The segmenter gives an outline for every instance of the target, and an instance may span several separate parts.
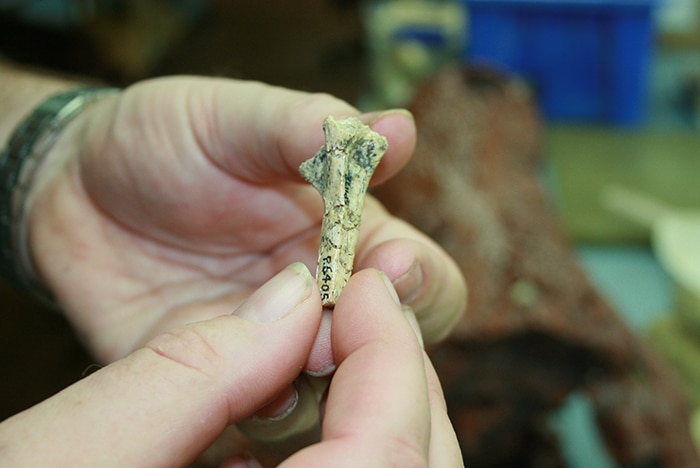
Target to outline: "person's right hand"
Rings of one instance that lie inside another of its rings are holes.
[[[331,382],[322,430],[322,441],[299,452],[284,463],[282,467],[306,467],[432,467],[441,468],[462,467],[463,463],[456,436],[448,416],[440,383],[430,360],[422,348],[419,326],[412,311],[401,307],[398,297],[388,277],[378,270],[362,270],[351,278],[334,311],[332,334],[335,358],[340,364]]]
[[[293,382],[311,351],[322,312],[317,285],[305,267],[295,263],[261,287],[231,315],[186,325],[157,336],[141,349],[91,375],[44,402],[0,424],[0,461],[7,466],[185,466],[201,454],[232,424],[252,415]],[[320,442],[296,453],[282,463],[282,467],[384,467],[463,466],[458,445],[448,417],[437,377],[420,344],[415,317],[403,311],[388,277],[370,268],[353,275],[336,305],[331,331],[338,368],[330,386]],[[229,454],[222,467],[256,466],[254,461],[239,454]]]

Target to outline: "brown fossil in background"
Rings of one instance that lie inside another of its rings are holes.
[[[698,458],[688,430],[689,409],[670,374],[639,336],[634,335],[594,288],[579,265],[538,178],[541,127],[528,90],[517,81],[461,68],[449,68],[439,73],[419,90],[411,107],[418,125],[418,144],[414,159],[399,175],[373,192],[392,212],[414,224],[440,243],[457,261],[466,277],[470,293],[467,313],[449,340],[431,353],[443,382],[450,411],[462,445],[466,467],[523,466],[544,467],[565,465],[556,440],[545,422],[573,391],[583,391],[590,397],[601,434],[612,457],[623,467],[698,467]]]

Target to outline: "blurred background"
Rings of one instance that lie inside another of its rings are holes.
[[[545,130],[542,179],[583,264],[592,279],[637,334],[647,336],[680,375],[694,404],[700,404],[700,347],[692,331],[700,325],[700,171],[700,0],[542,0],[384,1],[318,0],[288,1],[218,0],[0,0],[0,54],[13,60],[66,73],[91,76],[122,87],[148,77],[172,74],[201,74],[250,79],[306,90],[330,92],[364,109],[407,105],[418,85],[446,63],[461,62],[522,80],[534,94]],[[0,369],[5,376],[0,387],[0,419],[31,405],[81,377],[93,363],[62,318],[6,285],[1,289]],[[570,466],[614,466],[597,437],[585,397],[577,395],[550,421],[559,435]]]

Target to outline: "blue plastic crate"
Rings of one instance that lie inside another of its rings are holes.
[[[543,113],[549,120],[567,121],[605,122],[628,126],[639,125],[645,118],[649,70],[653,46],[652,11],[656,0],[463,0],[470,16],[470,32],[468,36],[465,57],[468,62],[502,67],[527,79],[535,88]]]

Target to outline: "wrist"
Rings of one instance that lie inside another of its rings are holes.
[[[37,180],[37,175],[52,147],[64,128],[92,102],[102,97],[117,94],[118,89],[95,87],[73,89],[51,96],[37,107],[32,112],[12,133],[5,148],[0,151],[0,274],[6,279],[32,292],[40,298],[46,299],[51,297],[36,273],[28,242],[28,215],[30,204],[30,197]]]

